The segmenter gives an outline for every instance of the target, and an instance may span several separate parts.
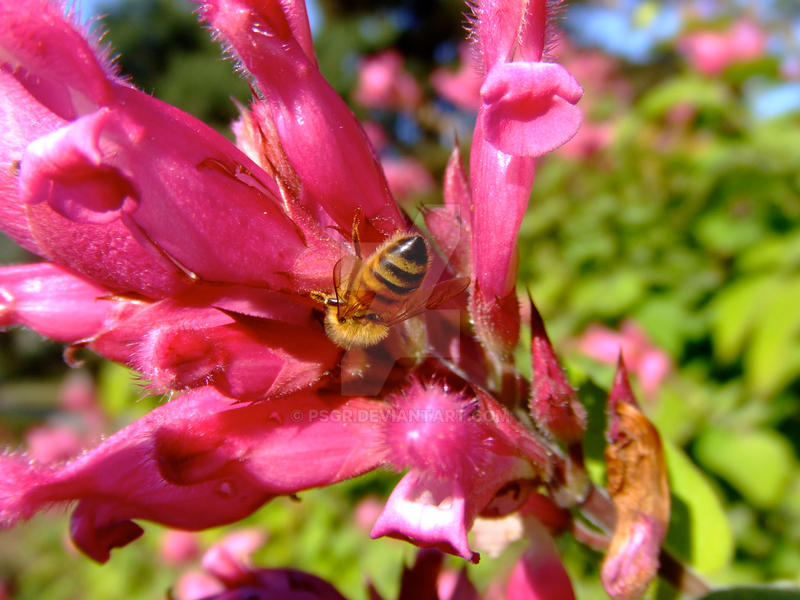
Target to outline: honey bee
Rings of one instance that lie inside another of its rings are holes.
[[[346,349],[370,347],[387,338],[391,327],[423,312],[440,305],[465,290],[469,284],[469,278],[460,277],[441,282],[431,289],[424,289],[422,285],[430,268],[430,252],[424,237],[419,234],[399,232],[389,238],[364,260],[361,258],[355,225],[353,241],[356,251],[355,263],[348,268],[345,259],[339,261],[333,269],[334,293],[312,292],[311,297],[325,305],[324,325],[328,337],[336,344]]]

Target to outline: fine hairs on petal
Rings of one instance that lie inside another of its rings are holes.
[[[564,7],[561,0],[546,0],[546,10],[545,41],[542,59],[543,62],[558,62],[554,56],[555,50],[560,42],[561,32],[560,23],[563,19],[564,15]]]
[[[222,59],[229,61],[232,65],[233,71],[247,81],[253,96],[263,99],[262,95],[253,76],[249,72],[233,46],[211,23],[210,13],[212,9],[208,3],[201,0],[192,0],[198,5],[194,12],[197,16],[199,21],[209,33],[210,38],[219,45]]]
[[[466,32],[466,37],[470,44],[470,49],[475,67],[482,80],[486,75],[486,70],[484,62],[481,59],[483,55],[483,51],[480,38],[477,34],[478,8],[478,0],[466,0],[467,9],[464,15],[464,22],[463,26]]]
[[[129,76],[122,75],[118,62],[119,54],[115,52],[111,44],[105,41],[108,31],[102,22],[102,17],[96,16],[90,17],[83,23],[77,10],[77,2],[70,2],[66,0],[45,0],[63,15],[88,42],[93,49],[97,60],[108,78],[123,81],[129,81]]]
[[[42,508],[42,502],[31,499],[29,492],[48,478],[42,467],[36,464],[25,455],[6,452],[0,456],[0,528],[10,527],[20,520],[28,519],[36,512]]]

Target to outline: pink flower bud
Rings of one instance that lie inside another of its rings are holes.
[[[531,342],[533,383],[530,404],[530,410],[536,424],[555,438],[568,444],[580,441],[586,431],[587,421],[586,410],[580,402],[575,391],[567,380],[563,368],[560,364],[548,337],[541,316],[531,300]]]

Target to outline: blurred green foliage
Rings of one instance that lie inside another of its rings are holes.
[[[762,60],[712,78],[696,75],[671,52],[655,64],[630,68],[618,64],[612,77],[628,81],[633,93],[615,96],[610,80],[587,92],[587,121],[613,127],[610,144],[579,157],[556,153],[540,160],[530,208],[520,233],[520,282],[532,295],[592,417],[586,447],[592,473],[602,478],[603,407],[613,368],[581,356],[573,340],[593,322],[617,328],[624,319],[634,318],[672,359],[674,368],[655,396],[641,400],[665,439],[673,499],[669,547],[716,583],[800,581],[800,209],[800,115],[792,113],[770,121],[757,121],[747,108],[742,83],[747,77],[775,78],[775,61]],[[368,531],[355,524],[356,506],[366,498],[386,499],[397,476],[378,472],[331,488],[300,494],[300,502],[279,498],[236,527],[259,527],[269,538],[254,560],[261,566],[298,567],[330,579],[350,598],[365,598],[366,577],[389,599],[396,594],[401,567],[415,555],[412,546],[390,540],[368,541]],[[246,103],[250,92],[182,1],[126,1],[110,9],[105,22],[121,68],[141,88],[223,130],[236,115],[231,96]],[[161,598],[187,568],[197,568],[199,557],[186,565],[168,566],[159,557],[160,528],[148,524],[142,540],[116,552],[102,568],[68,550],[66,517],[50,514],[0,534],[0,576],[20,599]],[[358,57],[391,46],[399,48],[424,87],[431,69],[454,58],[456,45],[463,35],[460,1],[394,2],[376,9],[371,2],[322,1],[327,20],[315,36],[320,65],[336,89],[348,99],[355,84]],[[18,445],[29,426],[59,417],[57,381],[64,373],[59,347],[25,331],[0,338],[0,433],[6,445]],[[87,368],[98,382],[98,396],[110,433],[166,399],[148,397],[142,383],[121,367],[90,360]],[[559,541],[580,598],[604,597],[598,582],[598,555],[566,536]],[[439,178],[450,149],[441,145],[442,131],[423,126],[417,140],[393,139],[394,147],[416,153]],[[485,558],[468,569],[481,587],[507,574],[524,545],[517,544],[499,559]],[[356,106],[356,112],[396,132],[398,115]],[[714,598],[783,597],[751,591],[714,594]],[[232,528],[200,533],[204,547]],[[658,598],[672,597],[661,587]]]

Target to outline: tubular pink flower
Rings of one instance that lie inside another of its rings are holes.
[[[15,99],[23,106],[51,114],[49,133],[30,139],[15,160],[19,171],[18,192],[9,189],[3,203],[24,207],[28,236],[19,235],[21,208],[12,209],[15,217],[3,227],[50,260],[66,265],[115,290],[157,296],[186,288],[179,264],[208,280],[289,287],[285,273],[292,273],[306,249],[292,222],[283,214],[274,183],[262,172],[257,185],[236,176],[238,170],[259,174],[259,169],[221,135],[189,116],[106,75],[108,71],[78,30],[51,3],[40,0],[25,5],[3,2],[3,23],[20,23],[4,30],[1,40],[5,67],[16,77]],[[266,247],[272,248],[269,266],[262,257]],[[229,202],[233,190],[237,201]]]
[[[305,209],[322,223],[336,225],[349,232],[357,208],[361,207],[364,215],[385,236],[406,225],[389,192],[383,173],[363,131],[346,105],[321,75],[309,47],[297,38],[300,1],[258,3],[251,0],[202,0],[200,15],[229,46],[232,51],[254,78],[268,117],[275,124],[283,149],[303,184]],[[271,126],[257,109],[253,114],[265,131]]]
[[[487,141],[504,153],[516,156],[540,156],[562,145],[574,135],[581,123],[581,112],[575,105],[584,91],[574,78],[560,64],[535,62],[515,63],[496,65],[489,73],[481,89]]]
[[[56,265],[45,263],[0,268],[0,326],[19,324],[25,325],[43,335],[59,341],[70,343],[93,335],[115,311],[114,303],[102,298],[109,296],[109,291]]]
[[[321,377],[323,372],[335,365],[340,352],[327,338],[309,310],[299,306],[279,294],[263,292],[259,301],[260,319],[242,314],[246,307],[221,299],[222,310],[214,307],[215,298],[193,297],[196,306],[184,300],[167,299],[151,304],[135,304],[116,322],[97,332],[87,344],[91,349],[106,357],[128,365],[142,373],[157,392],[212,384],[224,394],[239,399],[257,399],[286,394],[309,386]],[[240,309],[235,312],[224,310],[225,304]]]
[[[477,335],[488,347],[501,354],[508,354],[517,344],[519,332],[519,309],[514,290],[517,269],[516,240],[523,215],[527,206],[535,171],[534,157],[561,145],[574,135],[580,123],[580,111],[574,106],[583,90],[561,66],[541,62],[545,41],[546,22],[552,7],[543,0],[516,2],[505,0],[485,0],[476,4],[473,31],[486,74],[481,90],[481,104],[475,129],[470,160],[470,180],[473,204],[472,227],[473,234],[472,259],[475,275],[471,307]]]
[[[359,410],[373,410],[375,402],[330,397],[323,400],[308,391],[267,402],[240,404],[206,386],[163,405],[72,462],[57,468],[28,463],[22,456],[8,454],[0,458],[0,524],[9,525],[55,503],[79,501],[72,517],[72,539],[81,550],[98,562],[106,562],[112,548],[122,546],[137,538],[143,530],[132,519],[147,519],[175,528],[197,530],[241,520],[272,497],[339,481],[375,468],[382,461],[374,427],[347,416]]]
[[[237,180],[232,174],[239,165],[257,172],[258,168],[216,132],[173,108],[135,90],[120,86],[116,91],[119,107],[103,108],[29,145],[21,163],[20,184],[22,200],[27,203],[30,229],[46,257],[87,274],[114,290],[138,292],[151,297],[186,289],[185,279],[176,262],[206,280],[290,288],[285,273],[291,273],[306,250],[291,221],[284,215],[275,195]],[[269,264],[264,259],[263,248],[271,248]],[[233,189],[237,201],[229,201]]]
[[[396,468],[410,467],[409,471],[395,488],[369,535],[374,538],[386,535],[410,541],[419,546],[437,548],[475,562],[480,558],[469,547],[466,534],[475,518],[507,483],[521,479],[529,479],[545,468],[543,463],[520,456],[520,445],[497,422],[502,413],[487,408],[488,400],[469,400],[435,386],[426,387],[414,382],[395,400],[384,427],[383,442],[387,459]]]

